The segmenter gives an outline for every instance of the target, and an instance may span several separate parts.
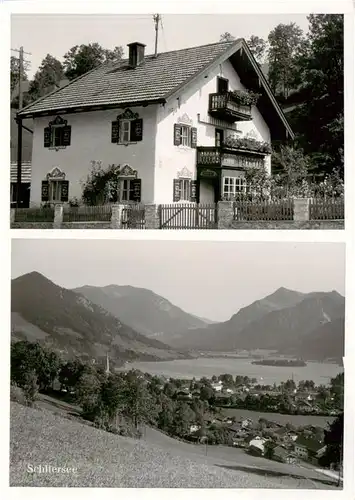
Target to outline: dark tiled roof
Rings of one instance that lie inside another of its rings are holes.
[[[307,438],[303,436],[299,436],[295,442],[296,445],[303,446],[308,450],[315,452],[319,451],[324,445],[323,441],[311,438]]]
[[[22,183],[30,183],[31,181],[31,162],[25,162],[23,163],[22,164],[21,174],[22,180],[21,178]],[[17,163],[13,162],[12,164],[11,162],[10,175],[10,182],[12,183],[17,182]]]
[[[21,113],[37,113],[78,107],[108,105],[122,105],[137,102],[155,101],[159,99],[164,99],[206,68],[225,53],[229,49],[239,44],[240,40],[230,42],[217,43],[158,54],[158,56],[149,55],[145,56],[144,62],[136,68],[129,68],[127,59],[118,62],[105,64],[74,80],[69,84],[23,109]]]

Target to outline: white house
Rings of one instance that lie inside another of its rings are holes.
[[[211,385],[212,389],[217,392],[221,392],[223,388],[223,385],[221,381],[217,381],[219,382],[213,383]]]
[[[145,203],[170,203],[182,201],[214,202],[245,190],[245,170],[251,166],[271,168],[269,144],[273,139],[282,141],[293,137],[293,133],[262,72],[243,39],[151,55],[144,55],[144,45],[137,42],[129,44],[129,58],[100,66],[21,110],[18,119],[33,118],[34,125],[32,158],[31,205],[43,202],[66,202],[73,198],[81,198],[83,185],[93,165],[105,169],[112,165],[119,165],[119,186],[117,195],[119,201],[141,201]]]
[[[263,454],[265,450],[264,445],[267,440],[258,436],[257,436],[249,442],[249,449],[252,450],[259,452],[261,454]]]

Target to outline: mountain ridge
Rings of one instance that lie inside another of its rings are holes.
[[[29,339],[33,341],[33,337],[39,336],[38,340],[70,357],[76,356],[93,359],[103,359],[109,352],[110,358],[120,364],[125,361],[133,359],[155,360],[162,359],[175,359],[187,356],[155,339],[150,339],[134,330],[119,319],[100,306],[92,302],[83,295],[59,286],[38,272],[34,271],[13,279],[11,288],[12,338],[16,340]]]

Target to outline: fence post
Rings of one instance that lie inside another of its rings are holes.
[[[15,223],[15,216],[16,210],[15,208],[11,208],[10,211],[10,228],[11,226],[11,225]]]
[[[294,201],[294,215],[293,220],[296,221],[308,221],[309,219],[309,209],[310,199],[308,198],[295,198]]]
[[[234,205],[232,201],[219,201],[217,205],[217,225],[218,229],[231,229],[234,216]]]
[[[60,229],[62,225],[63,219],[63,210],[64,212],[63,205],[61,204],[56,204],[54,208],[54,215],[53,228],[56,229]]]
[[[122,227],[122,218],[124,205],[120,204],[114,204],[113,206],[112,204],[111,223],[111,229],[121,229]]]
[[[160,220],[159,205],[151,204],[147,204],[149,205],[145,205],[145,229],[160,229]]]

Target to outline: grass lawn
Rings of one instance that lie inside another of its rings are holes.
[[[157,431],[148,432],[146,440],[138,440],[114,435],[84,424],[76,420],[70,420],[45,409],[32,409],[11,402],[10,459],[10,486],[17,486],[135,487],[142,488],[164,487],[173,488],[328,488],[328,483],[315,478],[307,479],[297,470],[273,470],[274,466],[270,463],[268,468],[258,466],[253,469],[245,466],[244,456],[239,455],[231,448],[225,451],[210,446],[207,458],[201,454],[202,448],[196,454],[196,447],[184,443],[180,444],[168,437],[164,437]],[[76,468],[77,472],[63,473],[28,473],[28,464],[33,466],[46,465]]]

